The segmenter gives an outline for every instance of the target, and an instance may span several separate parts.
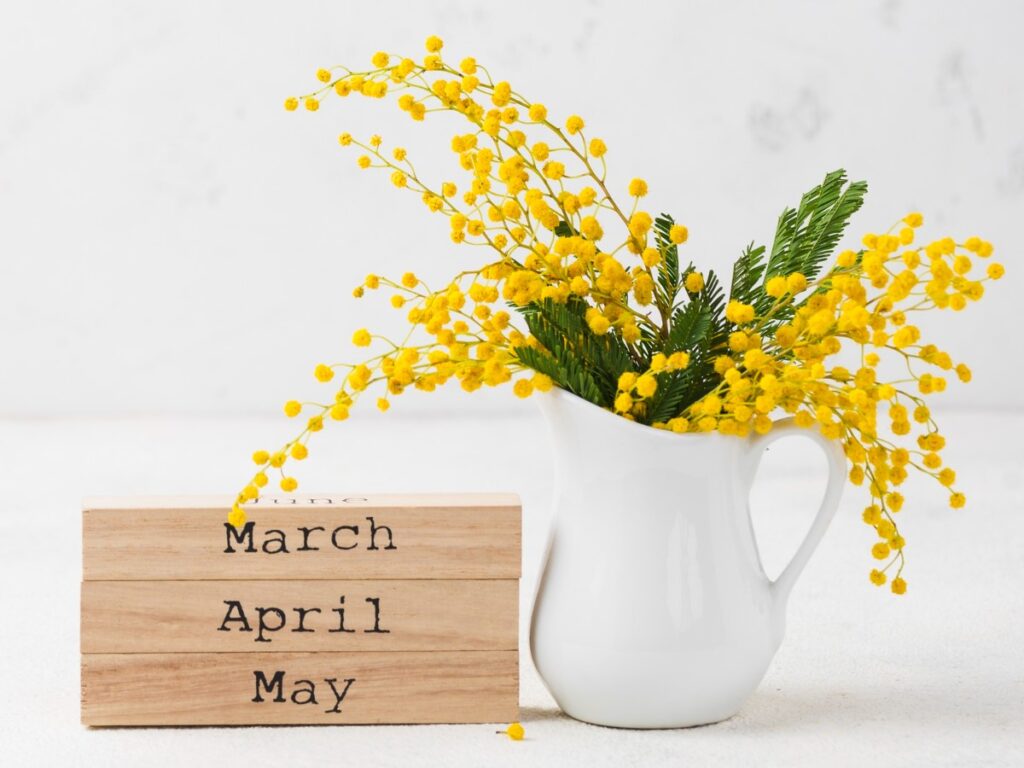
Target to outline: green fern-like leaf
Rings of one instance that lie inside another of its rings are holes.
[[[669,334],[665,343],[665,354],[671,354],[678,351],[688,351],[704,341],[712,324],[712,308],[699,297],[687,304],[676,309],[672,317]]]
[[[681,271],[678,248],[668,236],[675,220],[665,213],[654,221],[654,241],[662,257],[656,272],[655,305],[668,322],[654,331],[643,326],[640,342],[628,346],[617,332],[596,336],[586,322],[587,301],[573,296],[563,303],[546,300],[514,309],[524,316],[527,326],[539,345],[516,349],[519,363],[551,377],[555,384],[601,407],[612,408],[622,372],[646,370],[655,353],[689,352],[690,364],[683,370],[658,373],[658,386],[644,413],[636,413],[642,423],[665,422],[679,415],[717,386],[721,378],[714,368],[715,357],[728,352],[728,337],[734,326],[725,319],[726,292],[716,273],[708,270],[701,290],[692,294],[684,289],[685,278],[693,269],[692,263]],[[728,297],[753,306],[758,317],[770,316],[760,329],[768,336],[782,322],[788,321],[799,304],[780,303],[766,293],[765,286],[771,277],[799,272],[813,281],[836,247],[852,214],[860,208],[868,186],[862,182],[848,183],[844,170],[828,173],[822,183],[804,195],[796,209],[786,208],[780,217],[771,249],[751,243],[733,265]],[[565,237],[577,234],[568,222],[560,222],[554,234]]]
[[[573,296],[565,304],[546,300],[518,309],[524,316],[531,333],[543,346],[559,367],[557,371],[563,379],[552,377],[561,387],[564,379],[567,389],[596,404],[610,408],[616,395],[618,378],[622,373],[635,367],[628,348],[617,334],[610,333],[600,336],[593,334],[586,323],[585,315],[587,303]],[[527,352],[520,360],[523,364],[547,374],[552,374],[533,365],[536,360]]]
[[[684,370],[660,375],[658,389],[643,420],[647,423],[666,421],[678,415],[688,406],[705,395],[717,385],[719,378],[713,367],[715,350],[724,344],[727,337],[727,326],[724,316],[725,294],[717,276],[712,270],[706,275],[704,288],[686,303],[678,306],[672,316],[669,333],[663,350],[667,354],[684,350],[690,354],[690,363]]]
[[[578,234],[570,225],[567,221],[561,220],[556,226],[554,230],[554,234],[559,237],[571,237]]]
[[[672,307],[679,292],[681,283],[677,245],[672,242],[669,236],[670,229],[675,223],[673,218],[667,214],[662,214],[655,219],[654,226],[654,233],[657,247],[662,256],[662,260],[657,269],[657,279],[663,306]]]
[[[597,405],[605,405],[603,395],[595,380],[579,361],[567,356],[561,351],[553,355],[549,352],[527,347],[522,347],[516,350],[516,355],[522,364],[551,378],[555,385]]]
[[[748,304],[755,303],[760,291],[759,284],[765,272],[766,266],[764,258],[766,250],[764,246],[756,246],[751,242],[746,248],[740,258],[734,263],[731,288],[730,298]]]
[[[833,252],[841,237],[850,218],[861,206],[868,186],[862,181],[847,184],[846,172],[841,169],[828,173],[822,183],[803,195],[797,209],[786,209],[780,216],[774,241],[764,274],[765,278],[799,272],[810,280],[817,276],[823,263]]]

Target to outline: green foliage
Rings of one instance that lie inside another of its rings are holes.
[[[662,257],[657,267],[651,328],[643,327],[641,341],[628,345],[615,330],[600,336],[593,333],[586,322],[587,301],[572,295],[565,304],[546,300],[514,308],[522,314],[539,347],[520,347],[515,351],[521,364],[550,376],[556,385],[602,407],[613,407],[619,376],[625,371],[646,372],[654,355],[687,351],[691,360],[685,369],[657,373],[658,387],[639,420],[647,423],[669,421],[716,387],[721,379],[714,369],[715,357],[728,353],[728,335],[735,327],[725,318],[726,292],[714,271],[705,273],[703,289],[693,294],[685,289],[685,280],[694,265],[680,269],[678,248],[668,237],[675,220],[665,213],[654,221],[654,243]],[[791,319],[800,302],[780,302],[766,293],[765,285],[772,277],[800,272],[812,283],[836,248],[852,215],[860,208],[868,186],[863,182],[848,183],[843,169],[827,174],[821,183],[803,195],[797,208],[786,208],[780,215],[770,254],[764,245],[748,244],[733,266],[729,298],[754,307],[759,331],[767,337],[782,323]],[[567,222],[561,222],[554,232],[560,237],[577,234]]]
[[[750,243],[740,258],[734,263],[730,296],[732,299],[745,303],[752,304],[756,302],[760,293],[761,281],[765,273],[766,265],[764,261],[765,247]]]
[[[522,347],[517,350],[517,356],[523,364],[551,377],[556,385],[601,406],[610,407],[614,400],[619,376],[625,371],[634,369],[635,364],[625,343],[617,334],[610,333],[599,336],[590,331],[585,319],[586,303],[577,297],[571,297],[564,305],[548,299],[520,308],[531,334],[542,344],[543,350]]]
[[[674,219],[667,214],[662,214],[654,220],[654,232],[656,245],[663,259],[657,268],[657,280],[659,296],[659,305],[669,308],[673,307],[681,286],[681,277],[679,268],[678,247],[669,238],[669,232],[674,223]]]
[[[850,218],[861,206],[868,187],[864,181],[848,183],[845,171],[841,169],[827,174],[821,184],[804,194],[797,208],[786,208],[779,217],[771,252],[765,263],[765,248],[751,243],[734,265],[732,299],[754,306],[756,315],[762,318],[777,302],[764,291],[764,285],[771,277],[800,273],[810,282],[818,276],[824,263],[833,253],[844,232]],[[765,324],[764,331],[770,332],[791,318],[799,303],[791,303],[777,309]]]
[[[863,181],[847,184],[845,170],[829,172],[821,184],[804,194],[796,210],[787,208],[780,216],[770,256],[765,271],[765,278],[801,271],[809,281],[817,276],[825,260],[832,254],[842,235],[850,217],[861,207],[868,186]]]
[[[566,221],[562,220],[556,226],[554,230],[554,234],[559,237],[570,237],[576,235],[576,232]]]

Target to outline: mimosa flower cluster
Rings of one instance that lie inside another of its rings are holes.
[[[284,404],[284,413],[305,423],[300,433],[277,450],[255,452],[256,473],[238,496],[228,521],[239,527],[245,520],[244,504],[259,497],[272,478],[287,493],[299,486],[287,467],[307,457],[310,437],[332,421],[342,421],[368,392],[382,411],[411,388],[429,392],[454,380],[466,391],[508,383],[519,398],[559,386],[628,419],[678,433],[717,432],[738,437],[770,431],[780,413],[841,443],[849,460],[849,481],[867,490],[863,521],[870,527],[871,582],[903,595],[905,541],[897,521],[905,502],[900,490],[911,468],[931,477],[947,491],[950,507],[959,508],[966,502],[941,454],[946,443],[925,401],[953,380],[970,381],[971,369],[923,337],[917,318],[927,310],[961,310],[984,295],[986,281],[1000,279],[1004,267],[991,261],[977,274],[994,249],[982,238],[919,240],[922,215],[912,212],[884,232],[865,235],[858,250],[833,250],[867,188],[835,171],[782,217],[772,250],[750,247],[735,264],[729,297],[713,272],[705,273],[679,259],[689,236],[685,226],[647,211],[648,184],[638,177],[612,192],[607,177],[605,140],[590,134],[581,115],[558,117],[492,75],[472,57],[448,63],[440,38],[430,37],[420,61],[379,51],[365,70],[319,69],[314,91],[284,100],[286,110],[318,111],[323,100],[359,96],[380,99],[397,92],[397,106],[415,122],[443,112],[460,115],[463,128],[449,142],[459,173],[448,180],[419,177],[405,148],[343,132],[337,137],[341,148],[355,150],[358,167],[383,171],[397,189],[413,193],[430,213],[446,218],[453,245],[482,248],[477,264],[433,288],[413,271],[394,278],[369,273],[353,295],[386,290],[391,305],[405,314],[410,331],[399,343],[365,328],[354,331],[352,343],[372,350],[359,362],[316,365],[314,378],[331,387],[329,398]],[[897,379],[880,375],[885,357],[900,361]]]

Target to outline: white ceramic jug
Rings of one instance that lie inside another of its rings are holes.
[[[531,649],[536,667],[559,706],[571,717],[596,724],[634,728],[686,727],[716,722],[734,715],[761,680],[783,637],[788,594],[834,515],[845,480],[845,459],[839,446],[814,431],[797,428],[790,419],[779,421],[767,435],[744,438],[714,434],[675,434],[632,423],[564,391],[555,390],[539,398],[553,434],[557,464],[557,487],[551,534],[532,618]],[[775,582],[764,574],[751,524],[748,497],[760,459],[769,442],[788,435],[802,435],[820,443],[829,461],[829,481],[823,501],[805,539]]]

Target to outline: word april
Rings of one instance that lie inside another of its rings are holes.
[[[270,643],[273,639],[269,635],[285,629],[288,622],[288,615],[284,608],[257,606],[253,608],[253,618],[251,622],[240,600],[224,600],[227,610],[218,631],[229,632],[233,629],[243,632],[256,632],[254,642]],[[315,607],[293,607],[294,624],[289,631],[302,633],[318,631],[313,627],[307,626],[307,618],[310,614],[319,615],[323,614],[323,609]],[[369,627],[361,630],[365,633],[389,634],[390,630],[381,627],[381,606],[379,597],[367,597],[364,602],[372,607],[372,623],[368,622]],[[329,610],[336,615],[332,628],[326,630],[331,633],[354,633],[358,630],[346,626],[345,595],[339,597],[339,606]]]
[[[353,550],[360,547],[361,541],[366,540],[365,547],[368,551],[385,550],[397,550],[392,529],[386,525],[378,525],[373,516],[366,516],[367,526],[347,524],[338,526],[329,532],[324,526],[299,526],[290,540],[283,529],[270,528],[257,535],[254,521],[247,522],[240,531],[233,524],[225,522],[226,546],[224,553],[232,554],[238,551],[250,553],[260,552],[271,554],[318,551],[322,548],[331,548],[341,551]]]
[[[284,703],[289,700],[296,705],[315,705],[320,703],[317,697],[317,684],[307,678],[294,681],[289,697],[285,698],[285,674],[283,670],[275,671],[270,678],[261,670],[254,670],[255,688],[255,696],[251,701],[258,704],[267,701],[275,703]],[[333,705],[324,712],[341,714],[341,705],[356,678],[343,679],[340,684],[337,678],[326,678],[322,681],[328,685],[330,696],[325,703],[329,703],[333,697]],[[267,694],[268,698],[264,698],[263,693]]]

